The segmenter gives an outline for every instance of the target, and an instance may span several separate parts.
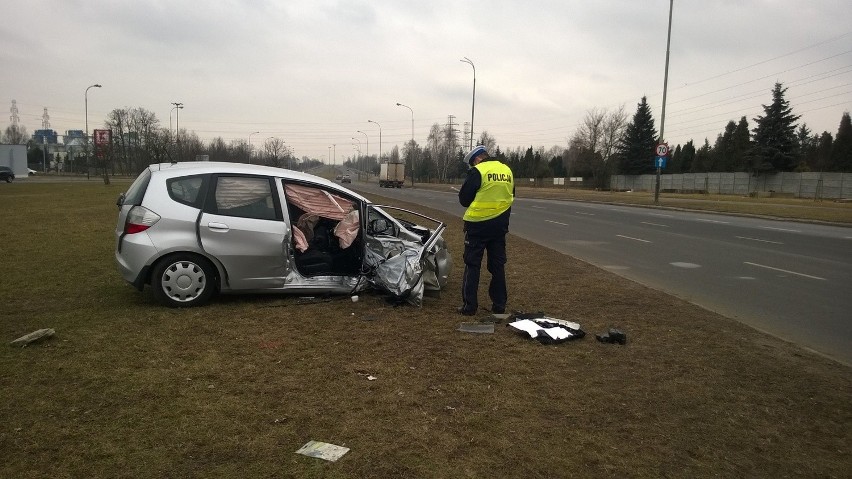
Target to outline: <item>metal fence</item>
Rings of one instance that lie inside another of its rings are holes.
[[[828,173],[814,172],[802,173],[786,172],[756,176],[742,173],[702,173],[668,174],[660,176],[660,192],[698,193],[763,196],[785,196],[820,199],[852,199],[852,173]],[[610,178],[610,188],[614,191],[655,191],[656,175],[615,175]]]

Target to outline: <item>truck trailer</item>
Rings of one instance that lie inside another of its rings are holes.
[[[397,188],[402,188],[405,178],[405,163],[384,163],[380,165],[379,184],[380,187]]]

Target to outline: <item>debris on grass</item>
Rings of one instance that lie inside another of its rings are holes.
[[[514,321],[506,325],[517,332],[527,334],[531,339],[535,339],[544,344],[556,344],[571,340],[580,339],[584,337],[585,333],[580,327],[579,323],[549,317],[540,312],[538,313],[518,313],[513,314]]]
[[[626,334],[623,332],[617,329],[610,328],[607,333],[595,335],[596,339],[600,342],[605,343],[625,345],[627,341]]]
[[[33,332],[13,340],[9,345],[14,346],[24,347],[49,338],[55,334],[55,329],[45,328]]]
[[[494,333],[494,322],[463,322],[458,326],[458,331],[471,333],[492,334]]]
[[[345,447],[323,442],[311,440],[301,447],[296,453],[310,457],[320,458],[329,461],[334,462],[351,450]]]

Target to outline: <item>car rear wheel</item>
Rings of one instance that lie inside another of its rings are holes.
[[[7,176],[5,179],[7,183],[12,183],[13,179],[11,176]]]
[[[160,261],[155,267],[152,274],[152,292],[156,299],[165,306],[172,307],[190,307],[203,305],[208,302],[216,290],[215,269],[210,262],[199,256],[187,254],[179,254]]]

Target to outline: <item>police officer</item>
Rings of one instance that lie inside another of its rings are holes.
[[[484,146],[477,146],[465,155],[465,160],[471,167],[458,195],[460,204],[467,208],[463,218],[465,235],[464,261],[465,265],[462,287],[463,305],[456,310],[461,314],[468,316],[475,315],[478,307],[477,295],[483,254],[487,251],[487,268],[492,277],[488,291],[492,303],[491,312],[499,314],[504,313],[507,301],[507,289],[504,266],[507,260],[505,238],[508,231],[510,215],[515,192],[512,171],[508,166],[489,156]]]

